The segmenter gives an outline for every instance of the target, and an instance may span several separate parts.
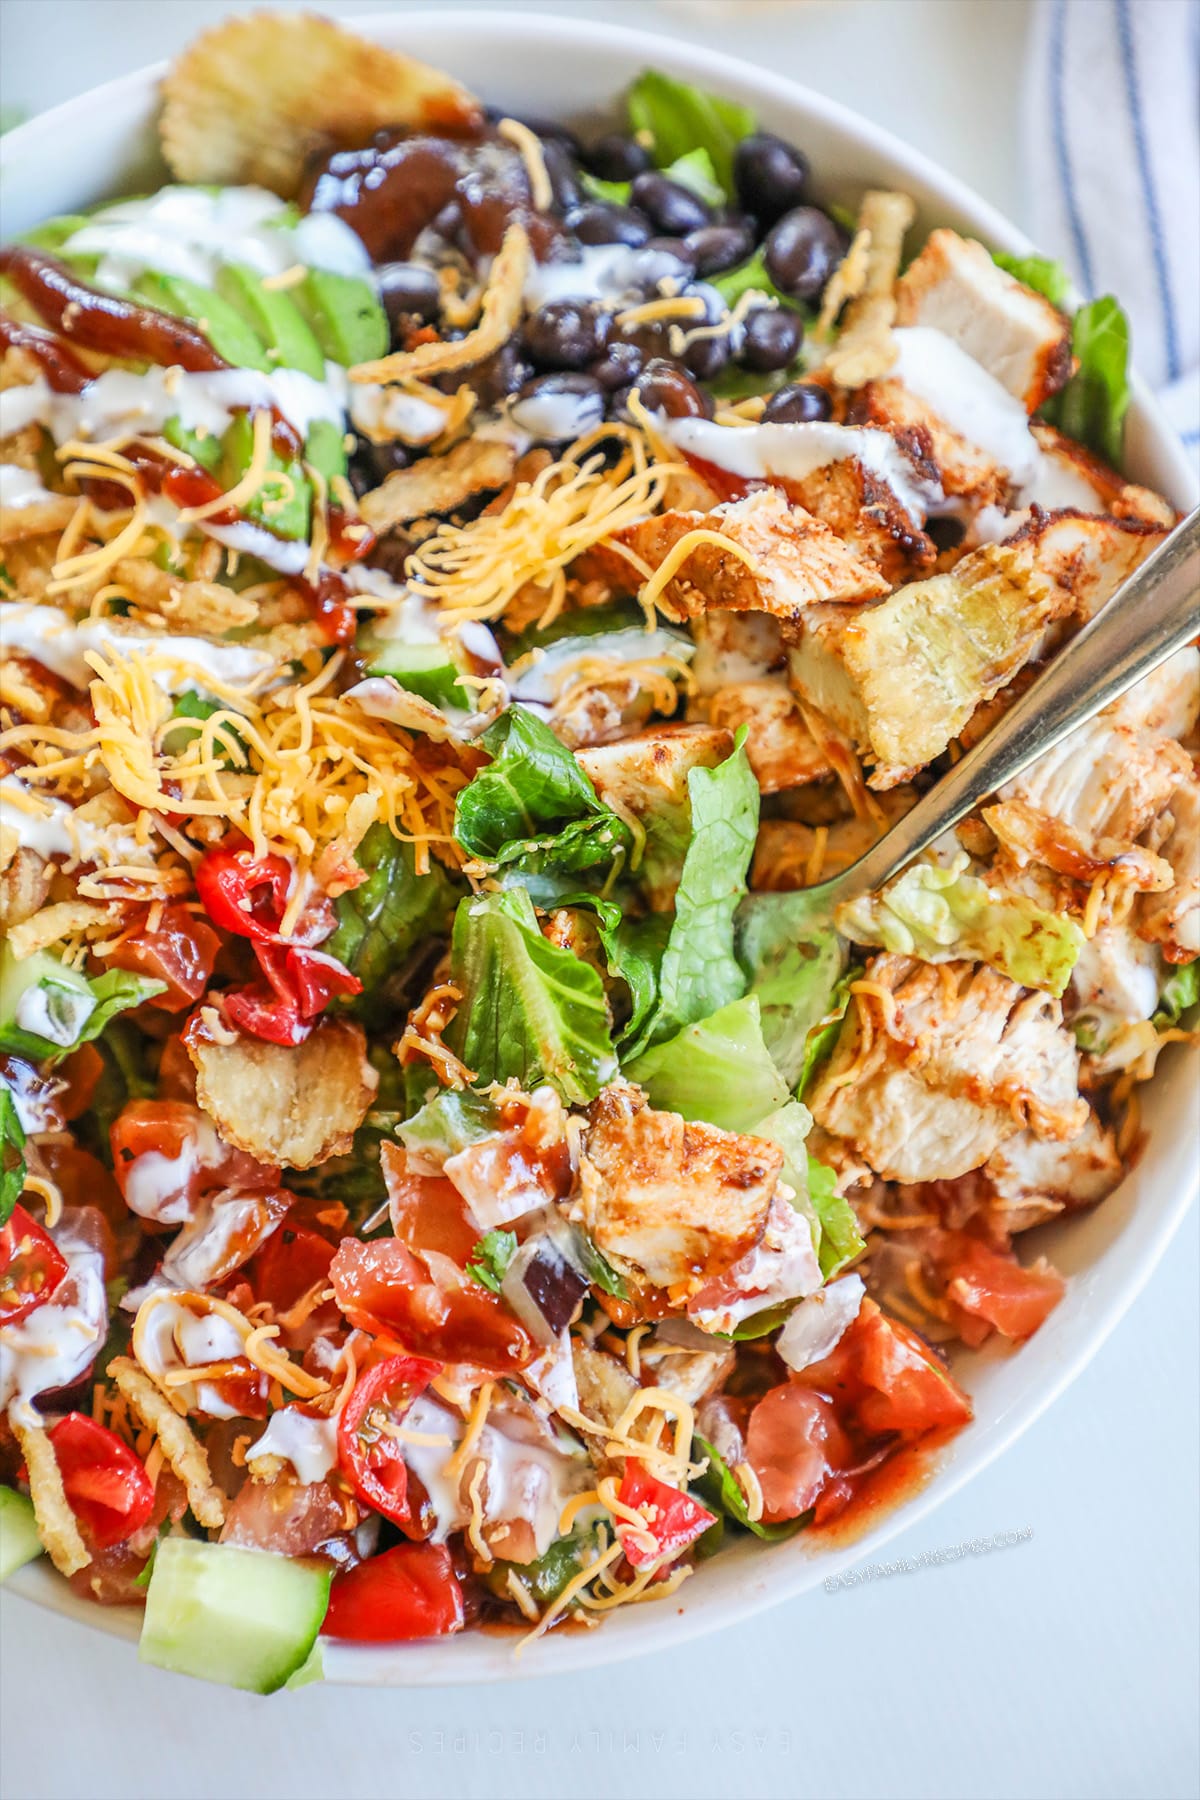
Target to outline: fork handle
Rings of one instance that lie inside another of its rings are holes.
[[[853,887],[858,893],[880,887],[975,807],[1129,689],[1200,632],[1200,511],[1199,507],[1182,522],[987,733],[853,867]]]

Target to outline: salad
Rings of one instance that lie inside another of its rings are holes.
[[[1101,606],[1175,523],[1169,503],[1120,474],[1129,332],[1112,298],[1073,311],[1057,264],[1002,256],[945,228],[917,234],[911,198],[883,190],[824,205],[832,181],[740,105],[647,71],[603,137],[485,106],[448,77],[307,16],[260,16],[219,25],[165,79],[162,188],[50,221],[0,251],[0,917],[0,1539],[3,1574],[41,1552],[96,1605],[143,1606],[146,1660],[263,1692],[320,1674],[321,1640],[392,1642],[507,1624],[525,1638],[596,1627],[613,1608],[668,1599],[729,1541],[842,1527],[972,1417],[947,1353],[1028,1339],[1065,1287],[1025,1232],[1102,1200],[1138,1155],[1138,1088],[1196,1020],[1200,942],[1196,650],[1190,647],[1029,770],[881,892],[860,895],[816,936],[798,927],[803,889],[855,861]]]

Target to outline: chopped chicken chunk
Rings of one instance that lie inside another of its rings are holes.
[[[617,1269],[660,1287],[694,1293],[737,1263],[761,1238],[783,1160],[783,1152],[766,1141],[651,1109],[636,1086],[616,1081],[593,1103],[579,1168],[579,1218],[589,1235]]]
[[[1034,565],[1055,590],[1060,615],[1086,622],[1097,614],[1122,584],[1166,537],[1166,528],[1136,520],[1115,520],[1065,510],[1031,520],[1008,540],[1011,547],[1025,546],[1032,554]]]
[[[1200,955],[1200,783],[1189,779],[1172,792],[1162,823],[1169,821],[1169,829],[1158,845],[1158,851],[1172,868],[1173,886],[1162,892],[1143,896],[1139,902],[1138,928],[1143,936],[1161,945],[1168,960],[1183,963]]]
[[[791,501],[828,526],[847,549],[876,569],[890,587],[912,579],[935,565],[937,548],[899,498],[894,488],[855,458],[847,457],[816,469],[802,479],[787,479],[779,483]],[[913,476],[923,481],[931,492],[937,492],[939,474],[927,447],[915,434],[893,433],[913,466]]]
[[[709,1395],[719,1390],[736,1364],[736,1352],[732,1346],[728,1348],[695,1347],[675,1342],[660,1330],[641,1341],[638,1351],[643,1381],[669,1390],[696,1407]],[[697,1345],[703,1345],[703,1339],[696,1333]]]
[[[896,375],[865,384],[853,401],[848,415],[850,422],[883,429],[903,444],[912,445],[923,462],[933,470],[944,495],[980,506],[1000,506],[1008,493],[1014,477],[1009,466],[956,430],[925,400],[910,390]]]
[[[1156,1009],[1162,979],[1161,960],[1155,946],[1142,941],[1128,924],[1109,924],[1101,927],[1082,947],[1073,970],[1066,1003],[1077,1040],[1090,1051],[1104,1051],[1123,1029],[1149,1021]]]
[[[882,994],[866,994],[847,1013],[835,1051],[808,1102],[815,1118],[827,1131],[843,1138],[885,1179],[907,1183],[955,1178],[983,1164],[1004,1140],[1026,1127],[1040,1137],[1068,1140],[1084,1128],[1088,1109],[1077,1093],[1078,1051],[1063,1025],[1060,1005],[1044,995],[1028,993],[988,967],[952,963],[935,968],[895,956],[881,956],[869,964],[864,980]],[[870,1003],[864,1024],[863,998]]]
[[[789,505],[785,496],[774,487],[757,490],[740,500],[724,503],[707,512],[677,511],[663,513],[622,530],[614,537],[656,572],[690,534],[700,531],[715,534],[736,548],[728,551],[710,540],[698,542],[658,595],[658,603],[671,617],[684,618],[712,609],[763,612],[789,620],[814,601],[857,601],[881,597],[889,587],[876,568],[863,561],[824,524],[798,507]]]
[[[726,1273],[706,1283],[688,1302],[688,1316],[704,1330],[728,1334],[748,1318],[771,1307],[815,1293],[823,1281],[807,1219],[777,1192],[772,1201],[762,1239]]]
[[[593,746],[577,751],[577,761],[592,781],[601,799],[620,813],[631,813],[646,826],[648,837],[639,873],[651,908],[660,910],[671,905],[690,834],[689,772],[697,767],[713,768],[731,755],[734,736],[722,727],[696,724],[661,727],[604,745]]]
[[[747,726],[746,753],[762,793],[773,793],[821,779],[833,772],[830,764],[805,724],[785,680],[780,678],[749,682],[724,688],[711,697],[708,710],[711,722],[733,732],[743,724]]]
[[[765,613],[737,613],[716,610],[692,620],[690,628],[698,646],[689,671],[695,694],[703,698],[724,687],[759,680],[785,667],[786,653],[779,621]]]
[[[1011,1231],[1037,1222],[1051,1212],[1094,1204],[1108,1195],[1117,1185],[1124,1172],[1112,1131],[1089,1110],[1082,1132],[1067,1142],[1040,1139],[1032,1132],[1021,1132],[1007,1139],[992,1155],[982,1169],[1006,1215],[1006,1227]]]
[[[953,571],[901,589],[876,606],[851,610],[827,605],[810,609],[789,658],[791,681],[802,699],[815,707],[877,765],[870,786],[891,787],[944,751],[979,703],[991,697],[1012,678],[1031,653],[1060,606],[1048,583],[1029,567],[1027,556],[1002,545],[988,546],[963,559]]]
[[[1020,497],[1025,505],[1040,504],[1046,512],[1068,509],[1107,514],[1121,520],[1133,520],[1170,529],[1176,522],[1175,511],[1163,497],[1149,489],[1132,484],[1084,446],[1048,425],[1035,423],[1030,427],[1041,454],[1038,475]]]
[[[994,376],[1031,414],[1066,382],[1071,370],[1071,322],[1048,301],[999,267],[982,244],[945,228],[932,231],[923,249],[897,283],[897,319],[900,324],[932,327],[947,335]]]

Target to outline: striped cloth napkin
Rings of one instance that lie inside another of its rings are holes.
[[[1193,457],[1200,466],[1200,0],[1038,0],[1030,46],[1023,141],[1031,234],[1040,249],[1063,256],[1085,298],[1113,292],[1130,314],[1134,364],[1158,395]]]

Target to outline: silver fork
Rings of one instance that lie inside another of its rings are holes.
[[[1147,675],[1200,632],[1200,511],[1199,507],[1184,520],[993,726],[869,851],[836,876],[791,896],[798,937],[829,924],[838,904],[881,887],[965,815]]]

